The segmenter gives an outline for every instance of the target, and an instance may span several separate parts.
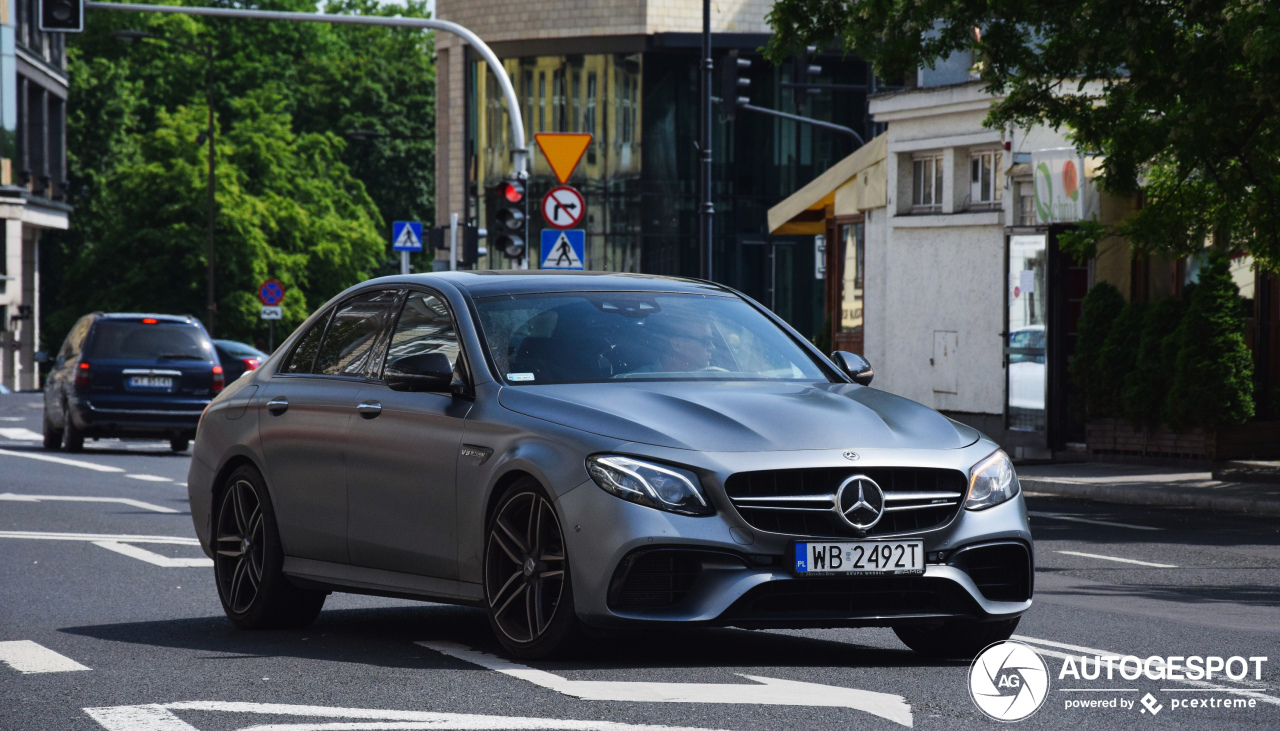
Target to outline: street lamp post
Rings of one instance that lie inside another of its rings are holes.
[[[216,201],[216,164],[213,96],[214,46],[210,44],[201,49],[165,37],[139,30],[118,30],[111,33],[112,37],[127,42],[139,40],[161,43],[203,56],[206,62],[206,78],[207,126],[197,139],[197,143],[207,142],[208,175],[207,182],[207,293],[207,326],[210,336],[214,336],[216,324],[215,251]]]

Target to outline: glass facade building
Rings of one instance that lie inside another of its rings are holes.
[[[538,267],[542,196],[558,182],[532,138],[538,132],[587,132],[594,137],[569,182],[585,196],[586,265],[587,269],[684,276],[698,275],[698,37],[693,34],[651,35],[639,51],[507,57],[503,62],[520,99],[529,147],[530,268]],[[813,237],[769,236],[766,210],[857,148],[860,142],[848,135],[744,110],[728,122],[716,107],[713,117],[713,195],[716,207],[712,279],[740,289],[769,307],[809,337],[822,326],[822,290]],[[714,94],[719,96],[719,64],[731,47],[753,63],[743,75],[752,82],[747,93],[754,105],[851,127],[864,140],[875,135],[866,112],[867,89],[874,83],[865,62],[835,53],[818,57],[823,73],[809,81],[850,86],[809,95],[806,109],[796,109],[790,64],[774,67],[755,52],[768,38],[752,34],[727,43],[717,36]],[[488,219],[483,192],[510,174],[510,137],[505,102],[488,67],[472,55],[467,66],[466,180],[468,218],[482,227]],[[508,268],[513,262],[492,251],[480,268]]]

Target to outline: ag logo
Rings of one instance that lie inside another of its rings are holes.
[[[1005,641],[990,645],[976,657],[970,669],[969,682],[971,697],[979,709],[991,718],[1002,721],[1019,721],[1032,715],[1040,708],[1047,696],[1049,680],[1047,667],[1038,654],[1028,646],[1017,642]]]

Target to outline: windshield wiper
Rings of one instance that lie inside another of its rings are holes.
[[[180,353],[164,353],[156,356],[157,360],[203,360],[203,355],[196,355]]]

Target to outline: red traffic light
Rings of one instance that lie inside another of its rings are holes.
[[[508,181],[502,184],[501,189],[502,196],[508,201],[512,203],[520,203],[524,198],[525,192],[523,186],[517,182]]]

